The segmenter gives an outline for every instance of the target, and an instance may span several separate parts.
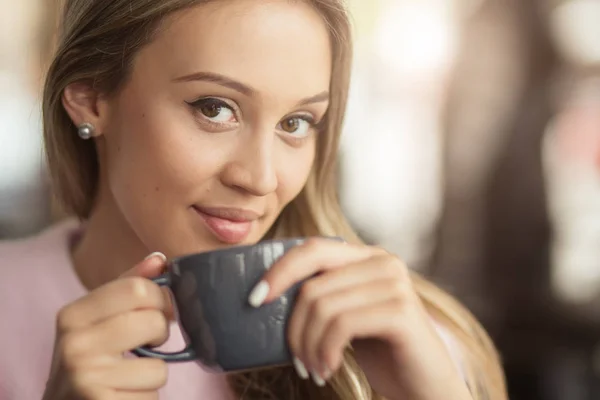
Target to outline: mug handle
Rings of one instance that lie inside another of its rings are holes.
[[[154,350],[146,345],[132,350],[131,353],[139,357],[148,358],[157,358],[171,363],[176,362],[183,362],[194,361],[197,357],[190,343],[184,350],[173,353],[167,353]],[[166,287],[170,288],[172,281],[170,271],[160,276],[152,279],[153,282],[162,287]]]

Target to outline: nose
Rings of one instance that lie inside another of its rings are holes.
[[[223,184],[229,187],[244,191],[253,195],[263,197],[277,190],[278,182],[274,160],[275,145],[273,132],[267,135],[259,135],[253,134],[249,136],[248,140],[241,141],[233,159],[225,166],[221,175],[221,180]]]

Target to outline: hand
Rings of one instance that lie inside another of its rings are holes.
[[[122,278],[107,284],[91,292],[86,296],[68,305],[59,312],[57,319],[57,331],[51,372],[43,400],[91,400],[102,399],[137,400],[158,399],[157,390],[166,384],[167,368],[163,361],[154,359],[125,359],[123,354],[134,348],[147,344],[160,345],[168,338],[168,314],[170,310],[170,302],[158,286],[146,278],[159,275],[164,268],[165,258],[162,254],[154,254],[132,269]]]
[[[252,292],[249,301],[254,307],[274,300],[295,284],[316,274],[302,286],[289,326],[288,337],[290,348],[296,357],[295,364],[300,376],[306,379],[310,370],[317,385],[323,385],[342,365],[344,351],[351,343],[357,360],[375,391],[386,398],[408,400],[471,399],[470,393],[428,314],[413,287],[408,268],[396,257],[379,248],[342,243],[327,239],[310,239],[306,243],[291,250],[273,265],[262,281]]]

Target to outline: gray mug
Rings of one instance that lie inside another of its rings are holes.
[[[304,238],[264,241],[255,245],[230,248],[181,257],[170,262],[167,273],[153,280],[171,290],[177,309],[180,323],[188,339],[188,348],[176,353],[163,353],[147,347],[139,348],[131,351],[138,356],[159,358],[169,362],[198,361],[209,370],[215,372],[228,372],[291,364],[292,358],[287,341],[287,323],[295,302],[301,283],[297,284],[276,300],[257,309],[253,308],[248,302],[249,294],[273,263],[292,248],[303,243]]]

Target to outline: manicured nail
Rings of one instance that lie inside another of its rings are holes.
[[[163,253],[159,252],[154,252],[146,257],[145,260],[148,260],[154,258],[160,258],[162,262],[166,262],[167,260],[166,256]]]
[[[318,374],[314,372],[312,373],[311,374],[312,378],[315,384],[320,387],[324,387],[326,384],[325,380],[318,375]]]
[[[321,376],[322,376],[323,380],[327,381],[331,378],[333,374],[331,370],[326,366],[324,366]]]
[[[298,358],[294,358],[293,363],[296,370],[296,371],[301,379],[305,380],[309,378],[309,375],[307,370],[304,365]]]
[[[261,281],[252,291],[249,297],[249,302],[252,307],[257,308],[262,306],[268,295],[270,290],[269,284],[265,281]]]

